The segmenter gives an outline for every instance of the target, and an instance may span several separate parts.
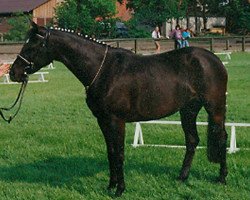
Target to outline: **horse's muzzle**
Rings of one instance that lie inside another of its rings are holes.
[[[9,74],[11,81],[15,81],[14,82],[16,81],[15,76],[15,74],[13,70],[11,70],[10,69]]]
[[[27,82],[28,80],[28,75],[26,74],[21,74],[18,76],[13,72],[15,71],[10,70],[9,74],[10,76],[11,81],[16,82]]]

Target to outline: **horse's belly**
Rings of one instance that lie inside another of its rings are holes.
[[[164,117],[169,116],[178,111],[186,104],[191,100],[196,97],[196,93],[192,91],[191,90],[190,88],[182,85],[175,85],[173,88],[169,87],[166,89],[167,87],[161,87],[161,89],[152,91],[145,91],[142,95],[138,97],[136,107],[135,109],[140,117],[143,118],[142,120],[156,119]]]
[[[156,95],[151,95],[153,96],[144,96],[129,100],[128,102],[128,99],[119,98],[114,104],[113,103],[109,110],[112,110],[112,113],[128,122],[138,121],[142,121],[156,119],[171,115],[179,110],[180,106],[179,102],[175,101],[174,101],[170,98],[166,98],[160,97]]]
[[[187,85],[180,84],[176,81],[168,80],[161,81],[149,81],[147,82],[145,81],[140,84],[140,81],[134,88],[124,87],[126,88],[118,87],[113,89],[105,99],[105,104],[108,112],[117,116],[127,121],[135,121],[157,119],[170,115],[176,112],[186,103],[191,99],[193,95],[190,89]]]
[[[137,111],[139,115],[140,115],[142,119],[140,120],[155,119],[156,119],[171,115],[179,110],[180,106],[179,102],[174,101],[173,99],[167,98],[162,98],[155,96],[156,97],[149,98],[145,98],[140,102],[138,102]]]

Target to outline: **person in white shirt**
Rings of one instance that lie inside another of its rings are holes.
[[[158,39],[162,38],[161,37],[160,33],[159,28],[157,25],[152,33],[152,37],[154,40],[156,47],[156,53],[160,53],[160,44]]]

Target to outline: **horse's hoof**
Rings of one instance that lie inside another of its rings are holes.
[[[107,188],[108,191],[110,191],[115,188],[116,188],[117,183],[110,183],[108,187]]]
[[[115,193],[115,197],[119,197],[123,195],[122,194],[125,190],[125,186],[119,186],[118,184],[117,189]]]
[[[123,190],[119,190],[117,189],[115,193],[115,197],[118,198],[116,197],[121,197],[123,192],[124,192],[124,188]]]
[[[225,177],[219,177],[217,181],[222,184],[226,185],[226,181]]]
[[[185,182],[188,178],[188,176],[186,176],[180,175],[177,179],[178,181]]]

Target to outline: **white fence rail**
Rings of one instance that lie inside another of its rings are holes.
[[[45,74],[46,75],[50,73],[46,71],[47,72],[41,71],[39,71],[37,72],[31,75],[33,76],[31,77],[35,77],[36,79],[29,80],[29,83],[36,83],[47,82],[49,81],[45,78]],[[19,84],[16,82],[12,82],[10,79],[9,74],[4,74],[2,78],[0,78],[0,84]],[[44,70],[50,69],[54,69],[55,68],[53,64],[54,63],[50,63],[46,68],[41,68]],[[14,60],[6,60],[2,62],[4,63],[2,64],[7,64],[12,65],[14,62]]]
[[[218,52],[213,54],[220,56],[224,56],[225,57],[225,61],[223,58],[224,61],[223,62],[224,65],[228,64],[231,59],[231,52]]]
[[[181,122],[179,121],[169,121],[155,120],[151,120],[153,121],[137,122],[136,122],[134,138],[133,144],[133,147],[144,146],[158,146],[162,147],[181,148],[185,148],[185,146],[173,145],[154,144],[144,144],[143,134],[141,126],[141,124],[154,124],[177,125],[181,125]],[[239,150],[236,145],[236,127],[250,127],[250,123],[225,123],[225,126],[230,126],[231,128],[230,147],[228,148],[228,152],[230,153],[234,153]],[[198,122],[195,124],[200,125],[208,125],[208,123],[206,122]],[[199,146],[196,148],[205,148]]]
[[[49,74],[49,72],[37,72],[33,74],[32,73],[32,77],[33,77],[37,76],[35,80],[29,80],[29,83],[36,83],[47,82],[49,81],[45,79],[45,75]],[[0,84],[19,84],[16,82],[12,82],[10,79],[9,74],[5,74],[2,79],[2,81],[0,81]]]

